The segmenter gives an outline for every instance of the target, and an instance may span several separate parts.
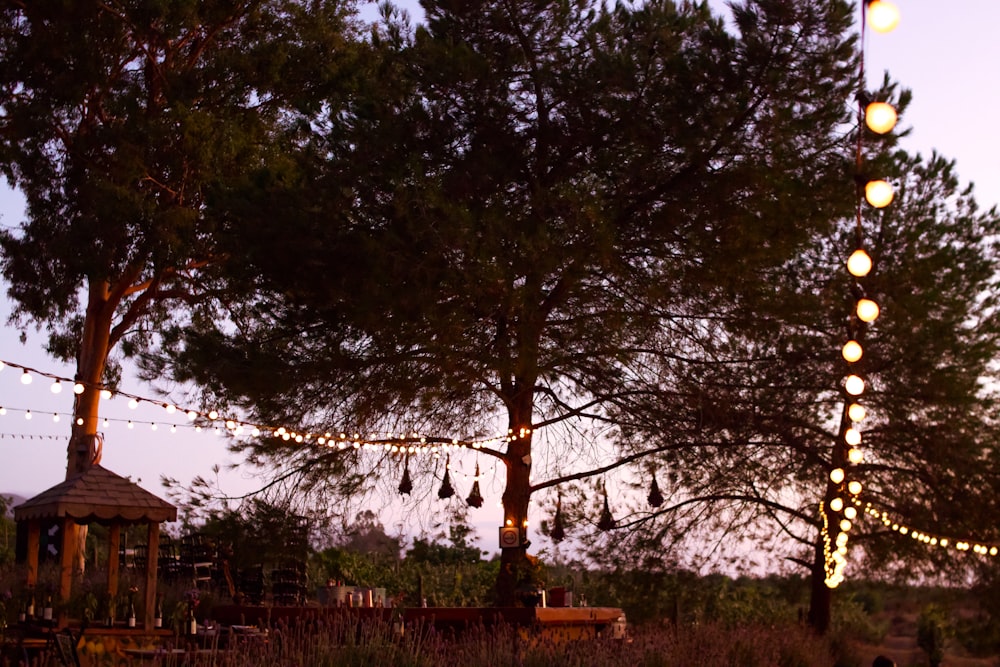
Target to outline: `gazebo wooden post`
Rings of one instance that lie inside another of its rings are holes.
[[[145,630],[151,630],[154,626],[156,592],[159,549],[159,537],[160,527],[158,522],[150,521],[148,525],[148,551],[147,558],[144,615],[143,621]]]
[[[27,571],[26,584],[29,589],[33,589],[37,585],[41,526],[39,520],[33,520],[28,522],[27,543]]]
[[[119,555],[121,540],[121,525],[118,523],[112,523],[109,527],[109,553],[107,575],[107,590],[109,597],[113,599],[117,595],[119,583]]]
[[[62,541],[60,553],[60,577],[59,594],[60,610],[57,621],[58,627],[65,627],[67,617],[66,606],[70,599],[74,574],[76,569],[78,545],[77,536],[77,523],[70,517],[64,517],[62,521]]]

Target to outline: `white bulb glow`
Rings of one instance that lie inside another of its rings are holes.
[[[128,407],[133,410],[137,408],[139,403],[137,399],[133,398],[131,398],[128,403]]]
[[[75,395],[80,395],[84,392],[85,388],[83,384],[81,383],[75,383],[73,387],[73,391]]]
[[[852,464],[856,465],[861,463],[864,459],[863,453],[861,449],[853,448],[848,451],[848,459]]]
[[[857,512],[856,508],[850,506],[845,508],[844,513],[845,518],[853,521],[857,516]]]
[[[109,400],[112,396],[112,392],[110,390],[106,389],[102,389],[100,392],[100,397],[105,400]]]
[[[880,314],[880,310],[878,304],[870,299],[863,298],[858,301],[856,311],[859,319],[866,323],[870,323],[876,320]]]
[[[842,347],[842,355],[844,359],[850,363],[858,362],[863,356],[863,350],[861,345],[855,340],[850,340]]]
[[[831,481],[835,484],[839,484],[843,481],[845,477],[845,471],[841,468],[836,468],[830,471],[830,476]]]
[[[861,483],[855,480],[856,481],[851,481],[848,485],[848,491],[853,495],[857,495],[861,493],[862,489]]]
[[[866,409],[861,405],[857,403],[852,403],[848,409],[848,415],[851,420],[855,422],[860,422],[864,420],[866,416]]]
[[[872,261],[869,255],[862,249],[857,249],[852,253],[847,262],[847,267],[850,274],[856,277],[864,277],[871,271],[872,265]]]
[[[865,389],[865,382],[860,376],[854,375],[849,375],[845,381],[845,389],[847,393],[853,396],[857,396],[863,393]]]
[[[873,102],[868,104],[865,110],[865,122],[869,129],[878,134],[884,134],[890,131],[895,127],[897,120],[897,112],[893,106],[884,102]]]
[[[832,499],[830,503],[830,507],[832,511],[838,512],[842,510],[844,505],[842,498],[838,497]]]
[[[876,208],[883,208],[889,205],[892,201],[894,197],[894,192],[892,187],[886,180],[872,180],[867,183],[865,187],[865,197],[869,204]]]
[[[845,432],[844,437],[847,444],[852,446],[856,446],[860,444],[862,439],[861,434],[859,431],[853,428],[848,428]]]
[[[867,10],[867,17],[868,23],[876,32],[883,33],[888,33],[895,29],[898,25],[900,21],[900,13],[898,8],[892,3],[885,0],[873,0],[869,4]]]
[[[50,387],[50,391],[54,394],[59,394],[62,390],[62,384],[60,380],[55,380]]]
[[[21,383],[25,385],[31,384],[33,379],[29,372],[27,370],[23,370],[21,377]]]

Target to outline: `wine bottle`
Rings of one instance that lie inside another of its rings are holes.
[[[136,616],[135,612],[134,603],[132,598],[130,595],[129,602],[129,607],[128,611],[127,624],[129,628],[136,628]]]
[[[162,602],[162,595],[158,595],[157,598],[154,621],[154,628],[162,628],[163,623]]]
[[[43,620],[50,621],[53,619],[52,595],[47,595],[45,600],[45,604],[43,608]]]

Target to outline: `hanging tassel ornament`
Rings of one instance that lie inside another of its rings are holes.
[[[604,498],[603,509],[599,520],[596,526],[603,531],[608,531],[615,528],[615,521],[610,511],[606,489],[606,486],[603,491]]]
[[[658,485],[656,477],[654,472],[650,490],[648,497],[648,501],[651,507],[658,508],[663,504],[664,498]]]
[[[454,490],[451,484],[450,475],[450,455],[446,460],[446,465],[441,487],[438,492],[439,498],[444,499],[451,498],[454,494]]]
[[[412,491],[413,487],[408,467],[408,456],[405,463],[404,472],[401,481],[398,487],[398,489],[401,495],[409,495]]]
[[[555,542],[561,542],[565,537],[565,531],[562,518],[561,507],[561,493],[557,499],[557,505],[555,515],[553,521],[553,526],[550,535],[551,539]]]
[[[480,508],[483,504],[484,500],[480,491],[479,481],[478,481],[480,474],[479,464],[477,462],[475,470],[475,478],[469,495],[466,500],[468,505],[475,508]]]

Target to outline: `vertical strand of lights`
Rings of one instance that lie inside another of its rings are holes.
[[[859,64],[858,123],[855,155],[857,188],[855,230],[846,265],[851,278],[851,291],[856,305],[849,318],[848,339],[840,350],[847,367],[843,387],[845,401],[838,437],[833,449],[825,499],[820,505],[826,586],[835,589],[844,579],[850,531],[857,516],[858,496],[862,490],[857,467],[864,460],[861,425],[867,415],[862,397],[867,387],[862,367],[864,335],[868,326],[879,317],[879,306],[865,291],[864,281],[873,267],[872,259],[865,250],[863,216],[865,202],[878,210],[890,204],[894,193],[891,185],[886,180],[865,176],[863,142],[866,127],[876,134],[885,134],[894,128],[897,115],[895,109],[887,102],[872,102],[865,91],[864,44],[868,25],[877,32],[889,32],[899,23],[899,13],[895,6],[883,0],[866,0],[862,3]]]

